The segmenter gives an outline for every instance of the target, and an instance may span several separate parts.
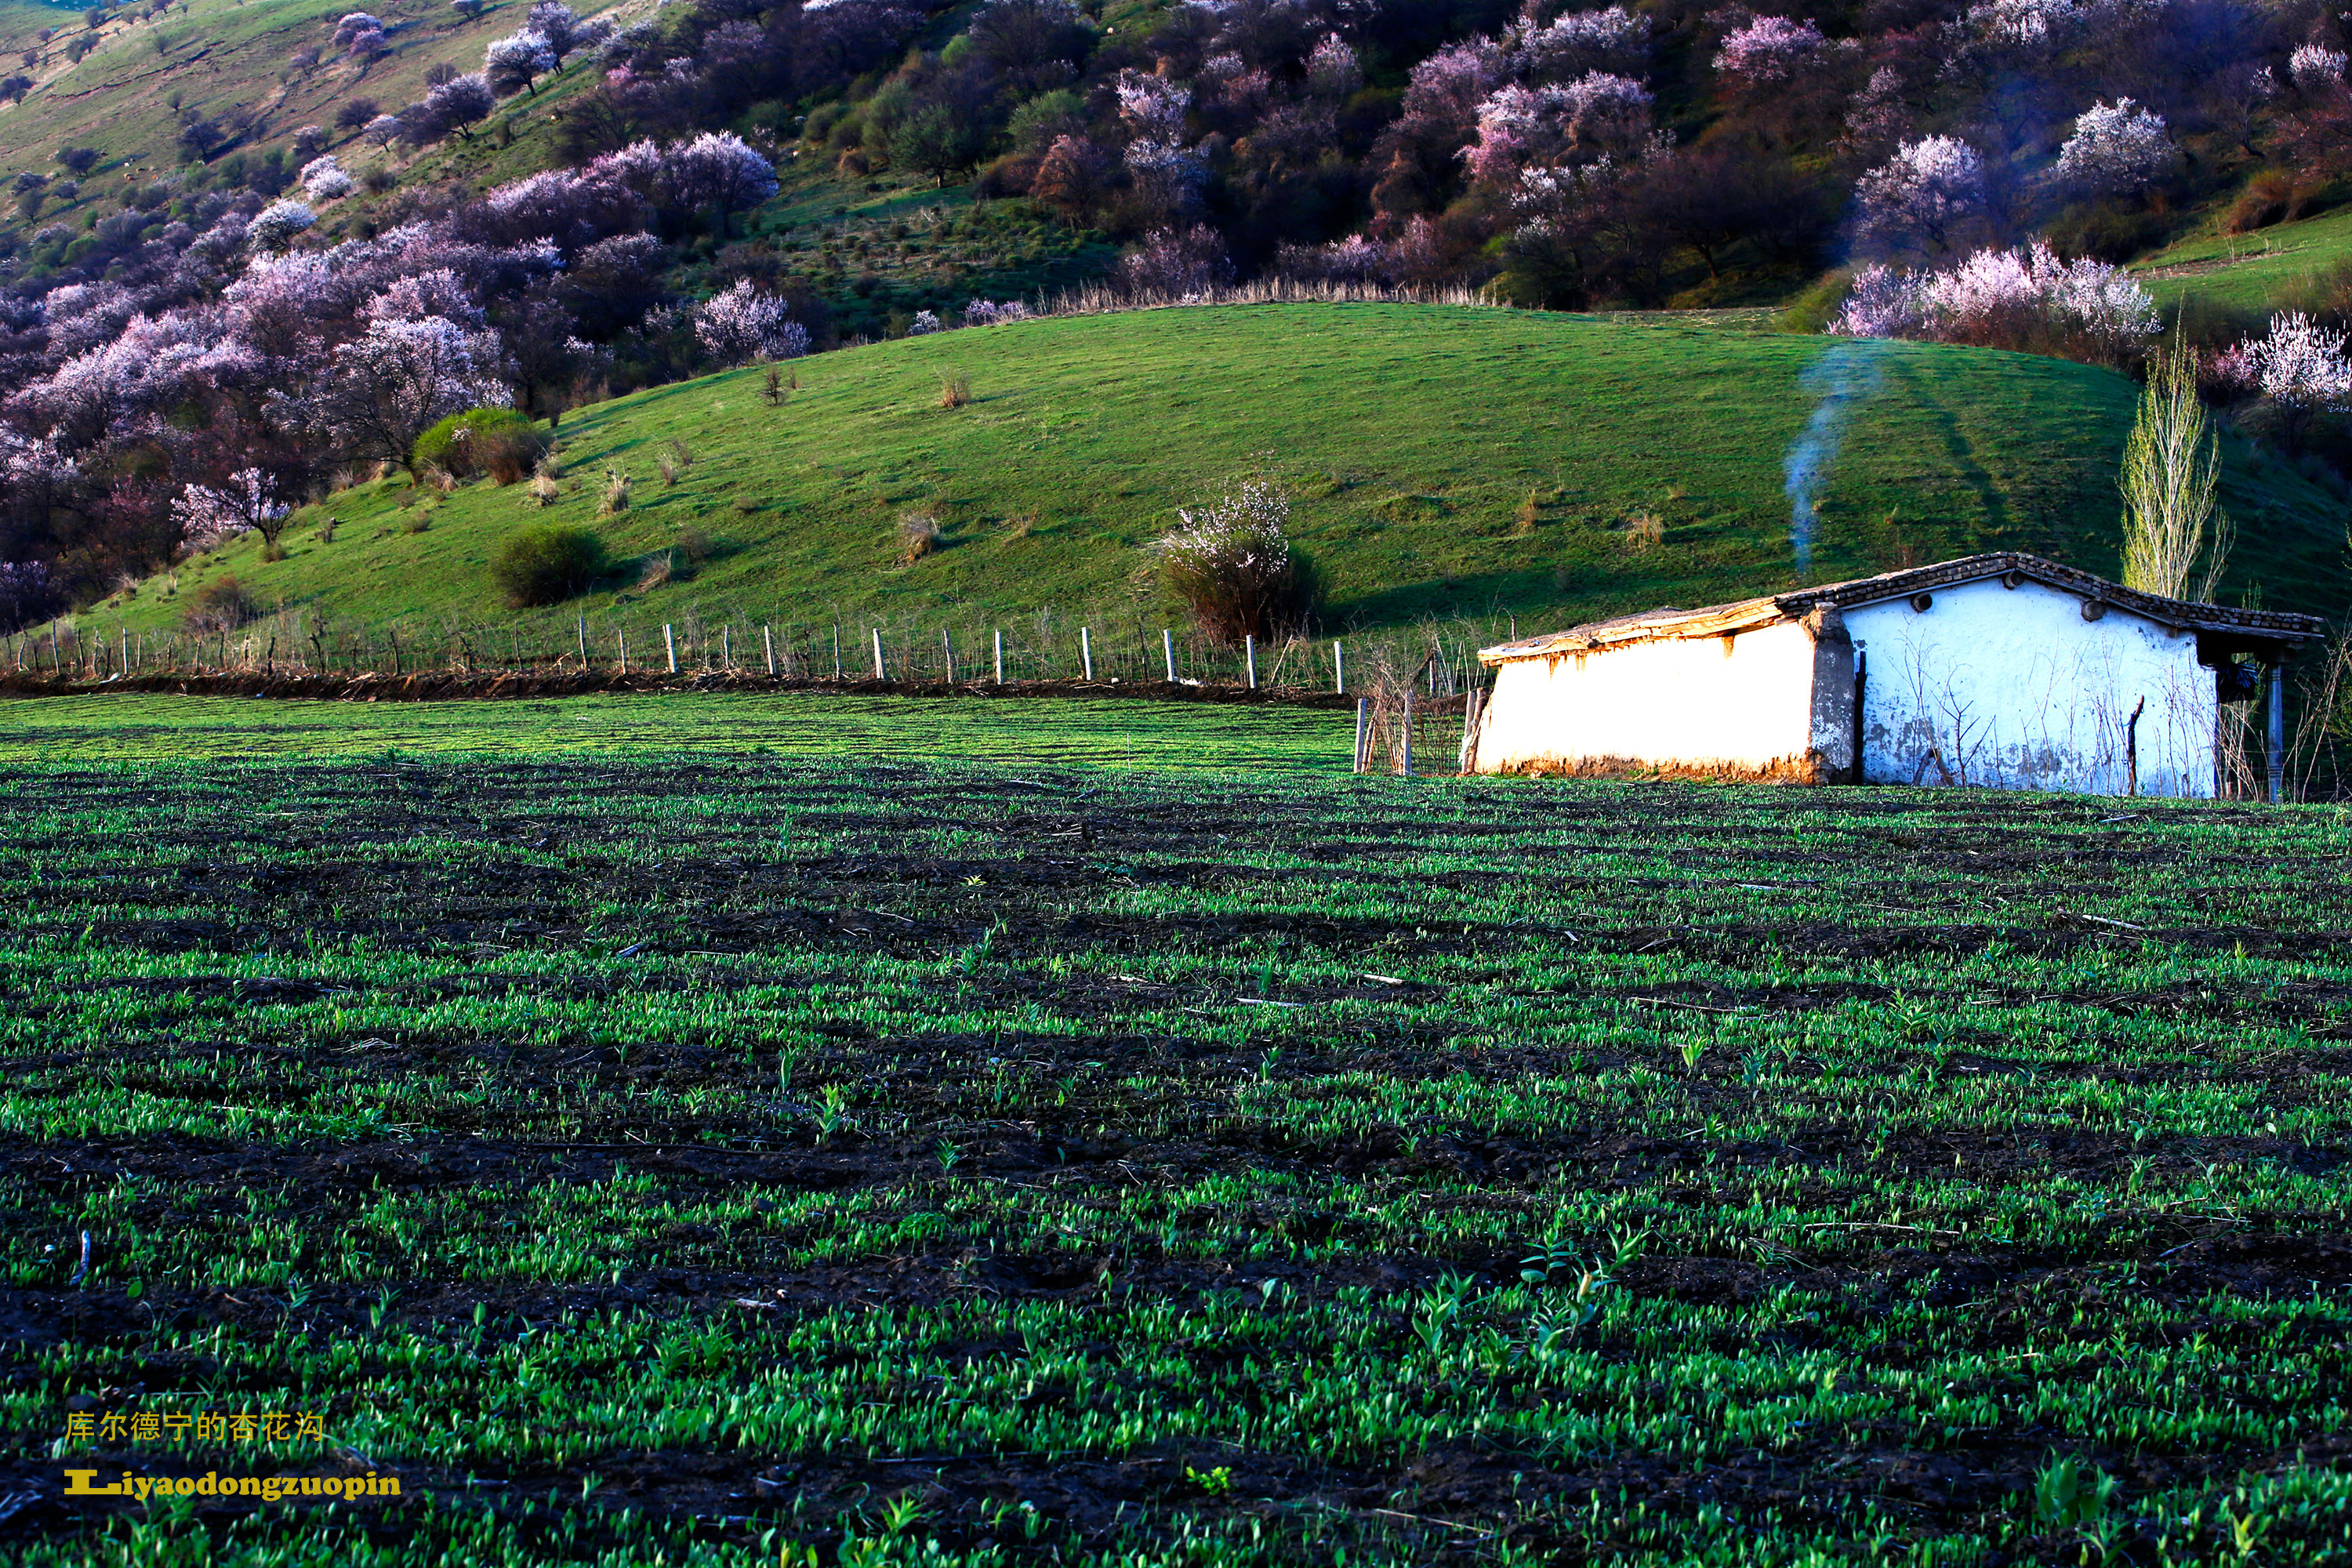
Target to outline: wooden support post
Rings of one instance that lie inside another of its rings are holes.
[[[872,657],[874,679],[880,680],[887,679],[883,645],[878,627],[871,628]]]
[[[663,628],[668,673],[675,674],[677,670],[675,639],[672,624],[665,623]]]
[[[2269,804],[2279,805],[2284,799],[2283,774],[2284,756],[2284,666],[2282,662],[2271,665],[2269,675],[2265,754],[2267,794]]]
[[[1089,629],[1082,625],[1081,631],[1082,668],[1085,680],[1093,681],[1094,674]]]
[[[1465,695],[1464,727],[1457,757],[1457,773],[1469,773],[1475,759],[1475,744],[1477,726],[1483,708],[1484,692],[1482,688],[1473,684]]]
[[[942,628],[942,643],[946,671],[946,681],[951,688],[955,682],[955,665],[951,632],[946,628]]]
[[[619,668],[623,673],[626,672],[628,666],[625,626],[617,633]]]
[[[722,668],[730,673],[732,668],[731,653],[731,622],[722,625]]]
[[[1335,678],[1335,692],[1344,694],[1346,689],[1345,676],[1344,645],[1341,640],[1334,639],[1333,649]]]
[[[585,631],[585,616],[583,612],[577,618],[576,629],[578,654],[584,672],[590,665],[588,643]]]
[[[772,626],[763,624],[762,631],[767,673],[772,679],[777,675],[777,668]]]
[[[1172,629],[1163,628],[1163,655],[1168,683],[1173,684],[1177,679],[1172,643]]]
[[[2127,782],[2127,795],[2136,797],[2137,794],[2137,728],[2145,709],[2145,697],[2141,695],[2128,718],[2126,728]]]
[[[993,633],[994,649],[994,679],[996,684],[1001,685],[1004,682],[1004,665],[1003,638],[1002,630],[998,629]]]
[[[1368,764],[1367,752],[1370,740],[1370,699],[1359,698],[1356,712],[1355,743],[1352,772],[1360,775],[1366,772]]]
[[[1255,635],[1245,635],[1245,675],[1247,687],[1255,690],[1257,685]]]
[[[1414,693],[1409,687],[1404,693],[1402,723],[1402,776],[1413,777]]]

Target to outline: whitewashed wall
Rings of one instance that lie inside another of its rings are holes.
[[[2196,662],[2196,639],[2112,605],[2098,621],[2084,621],[2078,596],[2032,582],[2013,590],[1986,580],[1935,591],[1924,614],[1900,599],[1846,611],[1845,626],[1866,666],[1863,729],[1865,777],[1872,783],[1942,784],[1948,781],[1969,786],[2123,794],[2126,787],[2125,726],[2137,700],[2147,699],[2137,730],[2139,792],[2149,795],[2204,797],[2214,794],[2213,744],[2217,715],[2214,674]]]
[[[1801,623],[1782,623],[1735,637],[1639,642],[1609,650],[1517,659],[1498,667],[1476,738],[1475,769],[1481,772],[1582,772],[1627,763],[1669,771],[1757,777],[1804,778],[1810,771],[1816,647],[1813,634]]]

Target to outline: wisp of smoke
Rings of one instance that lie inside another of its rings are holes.
[[[1784,457],[1785,491],[1790,500],[1790,537],[1796,572],[1801,580],[1809,575],[1815,527],[1818,521],[1817,499],[1819,489],[1840,447],[1849,411],[1877,390],[1881,378],[1876,358],[1884,344],[1873,340],[1846,340],[1833,344],[1807,368],[1799,380],[1801,389],[1818,395],[1819,401],[1809,424]]]

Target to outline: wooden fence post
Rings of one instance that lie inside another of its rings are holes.
[[[776,676],[777,670],[772,626],[763,624],[762,631],[767,673],[772,679]]]
[[[2268,804],[2278,805],[2284,800],[2283,773],[2284,756],[2284,661],[2272,665],[2269,674],[2265,754]]]
[[[1171,684],[1174,683],[1177,678],[1172,645],[1172,629],[1163,628],[1163,653],[1167,679]]]
[[[676,647],[672,624],[665,623],[663,628],[668,673],[674,674],[677,672]]]
[[[1367,751],[1370,736],[1370,700],[1360,697],[1357,706],[1354,752],[1351,771],[1359,775],[1365,772],[1368,764]]]
[[[1413,777],[1414,692],[1409,685],[1404,693],[1402,723],[1402,776]]]
[[[1245,662],[1246,682],[1249,688],[1255,689],[1258,685],[1256,667],[1255,636],[1245,634]]]
[[[1346,689],[1345,678],[1344,644],[1340,639],[1334,639],[1333,646],[1335,678],[1335,692],[1344,694]]]
[[[722,668],[729,672],[732,671],[731,650],[731,622],[722,625]]]
[[[1002,630],[997,628],[993,633],[994,649],[994,679],[996,684],[1001,685],[1004,683],[1004,668],[1003,639]]]
[[[942,642],[946,670],[946,681],[951,688],[955,682],[955,661],[951,633],[949,629],[942,627]]]
[[[843,664],[840,639],[840,628],[837,622],[832,627],[834,678],[837,682],[843,679]]]
[[[1484,703],[1484,689],[1473,683],[1468,689],[1465,702],[1465,721],[1457,759],[1457,772],[1468,773],[1475,759],[1475,739]]]
[[[619,665],[622,672],[625,673],[628,668],[625,636],[625,629],[624,626],[617,633],[618,653]]]
[[[588,644],[585,633],[585,616],[583,612],[578,617],[576,627],[578,650],[583,671],[587,669],[590,664]]]
[[[1082,668],[1085,679],[1088,681],[1094,680],[1093,660],[1091,655],[1090,634],[1088,628],[1081,626],[1081,642]]]
[[[887,679],[883,645],[878,627],[871,629],[874,679],[880,680]]]

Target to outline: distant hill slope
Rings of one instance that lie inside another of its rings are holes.
[[[365,482],[299,516],[275,564],[249,540],[83,614],[94,628],[175,625],[195,587],[226,570],[265,602],[373,621],[436,615],[568,624],[577,609],[608,613],[614,589],[550,611],[500,609],[486,564],[499,539],[527,521],[593,523],[617,552],[657,552],[701,533],[709,559],[692,577],[629,593],[631,618],[698,610],[788,620],[856,614],[905,625],[1125,605],[1159,615],[1141,546],[1174,523],[1177,508],[1255,473],[1276,479],[1294,496],[1296,537],[1326,574],[1332,625],[1395,626],[1434,616],[1517,615],[1528,628],[1668,603],[1695,605],[1793,582],[1783,458],[1820,405],[1807,370],[1832,351],[1858,356],[1857,395],[1822,492],[1816,580],[1992,547],[2032,550],[2109,574],[2116,565],[2116,465],[2137,393],[2124,377],[2053,359],[1924,343],[1852,344],[1674,322],[1427,306],[1287,304],[1054,319],[887,342],[801,361],[788,405],[767,406],[759,368],[663,387],[581,410],[562,426],[565,495],[542,510],[523,486],[416,492],[404,478]],[[2270,605],[2340,613],[2346,598],[2342,508],[2296,473],[2231,446],[2223,494],[2242,530],[2230,592],[2256,584]],[[917,509],[937,517],[944,547],[902,564],[897,521]],[[635,501],[621,517],[596,516],[607,471],[632,478]],[[656,474],[674,440],[692,459],[674,486]],[[969,405],[941,406],[942,381],[969,378]],[[404,531],[412,509],[430,508],[427,531]]]
[[[2189,237],[2135,262],[2131,269],[2166,307],[2198,301],[2225,310],[2256,312],[2275,309],[2352,258],[2352,207],[2343,207],[2312,217],[2239,236],[2208,233]]]

